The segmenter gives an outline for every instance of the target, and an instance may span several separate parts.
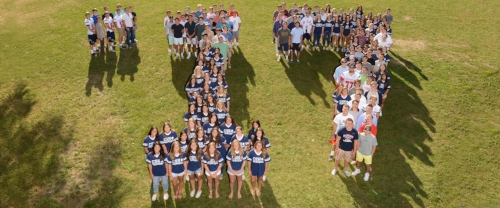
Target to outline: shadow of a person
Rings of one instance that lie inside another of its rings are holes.
[[[138,71],[138,66],[141,62],[141,59],[139,55],[139,48],[137,48],[137,45],[132,45],[132,49],[121,49],[117,66],[117,72],[120,76],[120,81],[124,81],[126,76],[130,76],[130,81],[134,82],[135,78],[134,76]]]
[[[86,95],[89,96],[92,94],[92,88],[94,87],[101,91],[103,90],[103,85],[102,83],[104,75],[104,70],[106,66],[105,63],[104,56],[102,55],[98,55],[96,56],[91,58],[88,69],[88,80],[85,88],[86,90]]]

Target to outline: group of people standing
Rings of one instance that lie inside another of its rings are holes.
[[[183,117],[185,127],[179,134],[166,122],[160,131],[153,125],[144,139],[143,146],[150,176],[153,184],[153,192],[152,201],[157,200],[158,196],[160,180],[163,186],[163,200],[169,199],[168,189],[170,180],[173,186],[174,199],[183,199],[184,180],[189,181],[190,197],[201,198],[203,183],[207,182],[209,192],[208,199],[219,198],[219,185],[226,171],[229,177],[230,193],[228,198],[232,199],[234,195],[235,183],[237,181],[237,190],[236,195],[238,199],[242,198],[241,190],[246,168],[252,184],[251,195],[261,195],[262,181],[266,180],[270,159],[269,152],[271,146],[258,120],[253,121],[250,131],[245,135],[241,126],[237,126],[233,117],[229,114],[231,99],[227,91],[228,86],[225,80],[225,64],[221,59],[227,56],[233,42],[221,34],[218,25],[204,24],[205,16],[210,15],[209,22],[213,21],[214,12],[223,15],[237,15],[233,4],[228,14],[221,3],[220,11],[211,6],[209,14],[198,4],[198,11],[193,14],[189,12],[189,7],[186,7],[187,15],[181,15],[174,18],[170,16],[168,11],[165,21],[169,43],[172,31],[175,44],[181,46],[173,50],[177,57],[184,46],[184,39],[176,34],[179,23],[183,18],[187,17],[187,25],[192,23],[194,17],[199,19],[194,31],[194,37],[189,29],[189,25],[184,30],[189,49],[193,50],[197,47],[190,44],[197,45],[200,52],[195,54],[196,59],[193,73],[189,78],[185,88],[188,101],[187,110]],[[200,23],[205,29],[201,31],[201,36],[197,36],[197,27]],[[224,31],[230,30],[229,23],[221,21]],[[232,24],[233,34],[238,31]],[[216,36],[211,30],[216,28]],[[172,19],[177,23],[172,25]]]
[[[281,61],[281,55],[283,51],[286,60],[292,64],[294,53],[299,64],[300,53],[303,48],[317,50],[326,50],[347,52],[353,44],[356,49],[359,45],[364,50],[365,44],[374,49],[385,47],[389,49],[393,42],[391,37],[392,31],[390,25],[393,19],[390,8],[387,9],[384,15],[381,14],[373,15],[371,11],[365,14],[362,6],[358,6],[356,10],[352,9],[347,12],[342,9],[331,8],[330,4],[326,4],[322,9],[317,5],[312,8],[305,4],[302,6],[293,5],[288,11],[284,1],[273,14],[273,41],[276,45],[276,51],[277,61]],[[377,34],[383,33],[383,35]]]
[[[104,52],[106,46],[110,52],[116,52],[115,48],[116,46],[116,38],[115,31],[118,31],[118,40],[121,49],[127,48],[132,49],[131,44],[136,44],[135,32],[137,29],[137,16],[132,6],[128,6],[123,9],[121,4],[118,4],[114,12],[110,11],[106,5],[104,8],[104,14],[100,15],[97,8],[92,9],[92,15],[90,12],[86,12],[84,22],[87,29],[88,40],[90,47],[90,52],[91,56],[96,56],[99,51]]]

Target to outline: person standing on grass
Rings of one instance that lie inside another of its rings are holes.
[[[168,55],[170,56],[172,55],[172,51],[174,44],[174,35],[172,32],[172,25],[174,25],[174,19],[172,15],[171,17],[171,11],[169,10],[167,10],[167,17],[165,17],[164,22],[164,26],[166,29],[166,36],[169,44]]]
[[[376,138],[371,132],[372,128],[369,126],[365,126],[364,128],[364,132],[359,134],[359,148],[357,149],[356,156],[356,160],[357,162],[355,171],[353,171],[352,175],[355,176],[361,172],[360,170],[361,164],[364,160],[364,162],[366,166],[366,172],[364,176],[364,181],[368,181],[370,177],[371,169],[372,159],[377,147],[378,143]]]
[[[86,18],[84,21],[87,31],[88,39],[90,47],[90,53],[93,57],[96,52],[95,44],[97,38],[95,25],[93,20],[89,12],[86,12],[85,14]]]
[[[125,26],[123,22],[122,15],[119,15],[115,14],[114,19],[115,27],[117,28],[118,34],[118,39],[120,46],[121,50],[122,49],[125,47],[124,44],[124,40],[123,40],[125,36]],[[118,9],[117,8],[116,13],[120,13],[122,12]]]
[[[153,150],[153,146],[156,141],[158,141],[158,130],[156,126],[152,126],[149,131],[147,136],[144,138],[142,146],[143,146],[145,154],[146,159],[148,154]]]
[[[221,34],[218,38],[218,42],[214,43],[212,46],[215,48],[219,48],[220,52],[222,56],[223,62],[222,72],[225,72],[227,68],[226,68],[228,64],[228,60],[227,57],[230,52],[230,48],[229,44],[225,41],[224,42],[224,38]],[[216,30],[219,31],[219,30],[220,29]]]
[[[129,8],[131,15],[132,13],[133,19],[133,29],[134,29],[132,34],[132,38],[131,39],[133,40],[132,43],[135,44],[137,43],[136,35],[136,31],[138,27],[137,26],[137,18],[136,14],[133,10],[133,7],[131,6],[127,7]]]
[[[215,184],[215,198],[219,198],[219,175],[221,175],[221,170],[223,166],[224,159],[222,155],[217,151],[216,146],[214,142],[210,142],[207,147],[207,150],[204,155],[202,160],[204,167],[206,177],[207,175],[208,181],[209,193],[209,197],[211,200],[213,196],[212,192],[212,188]]]
[[[187,150],[188,160],[187,170],[189,178],[185,178],[190,182],[191,188],[190,197],[194,197],[198,198],[200,197],[202,193],[202,189],[203,181],[201,176],[203,172],[203,168],[202,163],[203,152],[196,141],[194,140],[190,142]],[[198,183],[198,187],[197,192],[195,187],[196,183],[196,178]]]
[[[109,51],[114,52],[116,52],[114,48],[115,46],[115,34],[114,30],[115,26],[113,20],[114,19],[110,16],[110,12],[106,10],[105,14],[104,23],[106,30],[106,34],[109,47]]]
[[[320,15],[319,16],[319,12],[315,17],[314,19],[315,19],[313,23],[312,30],[314,34],[313,50],[315,49],[319,51],[320,51],[320,40],[323,36],[324,32],[324,25]]]
[[[288,23],[283,21],[282,28],[279,29],[277,33],[278,41],[278,46],[279,44],[278,51],[278,57],[277,61],[279,62],[281,58],[281,55],[283,49],[285,52],[286,62],[290,61],[289,60],[288,58],[289,54],[289,48],[291,41],[291,32],[288,28]]]
[[[336,115],[333,120],[332,122],[333,126],[332,137],[330,140],[331,145],[332,143],[332,148],[331,153],[329,157],[329,161],[333,160],[335,156],[335,148],[338,140],[337,139],[338,132],[346,127],[347,118],[352,120],[354,119],[353,115],[349,114],[349,107],[346,105],[342,107],[342,112]]]
[[[259,196],[261,195],[261,190],[262,186],[263,176],[267,174],[269,163],[271,159],[265,148],[264,149],[261,141],[257,141],[254,145],[254,149],[251,150],[247,156],[248,164],[248,171],[251,178],[252,189],[251,192],[252,196],[256,194]],[[256,187],[256,183],[258,183],[258,187]]]
[[[167,168],[165,162],[165,158],[166,154],[163,151],[159,142],[155,142],[153,146],[153,151],[148,154],[146,160],[148,167],[149,173],[152,180],[153,186],[153,194],[151,200],[155,201],[157,198],[158,189],[160,181],[161,180],[163,187],[164,193],[163,198],[165,201],[169,199],[168,190],[168,186],[169,184],[167,174]]]
[[[348,118],[346,121],[346,127],[338,132],[336,137],[339,145],[336,145],[336,151],[335,166],[332,172],[331,171],[332,175],[336,175],[338,166],[341,159],[344,159],[344,173],[348,178],[351,174],[347,169],[352,157],[354,158],[359,145],[358,140],[358,132],[353,128],[354,122],[352,118]]]
[[[367,104],[365,108],[366,111],[360,115],[356,124],[356,129],[360,129],[361,125],[365,123],[366,123],[366,119],[367,115],[372,115],[372,123],[375,125],[379,124],[378,123],[378,119],[375,114],[373,110],[373,106],[371,104]]]
[[[171,148],[171,144],[176,141],[178,141],[178,137],[176,132],[172,129],[170,124],[167,122],[165,122],[163,126],[163,132],[160,133],[159,138],[160,144],[162,145],[163,151],[163,152],[168,153],[169,153]]]
[[[311,17],[310,10],[307,10],[306,12],[306,16],[301,20],[301,24],[304,31],[303,38],[303,42],[302,49],[306,44],[306,48],[309,49],[309,41],[311,40],[311,36],[310,34],[312,31],[313,22],[313,18]]]
[[[352,98],[348,95],[348,91],[346,87],[343,87],[340,92],[340,95],[337,95],[334,99],[334,115],[336,115],[341,112],[344,105],[348,106],[347,105],[347,104],[351,99]]]
[[[125,9],[125,13],[122,17],[125,27],[126,32],[127,30],[127,37],[126,42],[129,49],[132,49],[131,44],[136,42],[132,39],[133,37],[134,32],[133,21],[133,15],[130,13],[129,8],[127,8]]]
[[[341,84],[341,80],[340,78],[343,72],[350,70],[349,69],[348,65],[347,67],[347,62],[345,58],[342,58],[340,61],[341,65],[336,68],[333,76],[334,80],[334,85],[335,83],[336,88]]]
[[[362,133],[366,126],[367,128],[367,126],[371,127],[371,135],[372,133],[375,137],[377,134],[377,128],[375,124],[373,122],[373,115],[369,114],[366,114],[365,118],[365,122],[361,124],[360,128],[358,129],[358,133]]]
[[[232,50],[234,44],[233,43],[233,39],[234,41],[233,35],[230,31],[230,30],[227,26],[223,26],[223,32],[220,34],[224,37],[225,37],[226,42],[229,46],[229,47],[227,51],[227,58],[226,56],[228,68],[231,68],[231,64]]]
[[[234,183],[237,179],[238,183],[238,187],[237,194],[238,199],[242,199],[241,190],[244,172],[245,161],[247,160],[246,153],[245,149],[241,147],[240,143],[237,139],[232,142],[231,147],[226,157],[226,162],[228,167],[227,170],[230,180],[230,193],[228,197],[230,199],[234,198],[233,197]]]
[[[273,32],[274,38],[273,43],[275,43],[276,47],[276,54],[277,58],[279,56],[278,52],[278,48],[279,42],[277,42],[278,35],[278,31],[281,27],[282,28],[283,21],[282,18],[282,13],[278,13],[278,15],[276,21],[274,23],[273,28]]]
[[[235,46],[238,47],[239,47],[239,36],[240,36],[239,32],[241,28],[241,20],[239,16],[237,11],[230,11],[229,15],[230,14],[231,15],[230,20],[231,21],[233,22],[232,33],[233,37],[235,40]]]
[[[192,50],[194,52],[196,45],[197,42],[195,28],[196,30],[196,25],[193,21],[193,15],[191,14],[188,15],[188,20],[185,24],[185,30],[184,28],[187,37],[187,41],[188,54],[186,59],[190,59]]]
[[[174,142],[172,145],[172,151],[168,155],[165,160],[167,164],[169,175],[174,187],[174,192],[175,194],[174,199],[182,199],[182,193],[184,186],[184,177],[188,175],[187,168],[188,162],[186,156],[186,154],[182,152],[179,142]]]
[[[198,58],[197,54],[200,53],[206,44],[203,44],[203,47],[201,43],[200,43],[203,37],[203,35],[202,35],[205,30],[205,24],[201,15],[200,17],[199,15],[197,24],[195,26],[195,34],[197,38],[196,40],[197,40],[196,44],[197,52],[195,53],[195,57]]]
[[[391,14],[391,9],[389,8],[386,9],[386,13],[383,17],[387,20],[386,21],[389,25],[391,24],[393,20],[393,16]]]
[[[176,17],[175,19],[175,23],[176,24],[172,25],[172,33],[174,37],[174,44],[175,44],[174,48],[175,58],[179,58],[179,52],[180,54],[180,58],[183,59],[183,51],[184,49],[183,44],[183,40],[182,36],[183,34],[184,28],[185,27],[180,24],[180,19]]]
[[[354,83],[358,80],[360,80],[360,76],[359,73],[355,72],[355,68],[354,64],[349,64],[349,68],[348,71],[343,72],[340,76],[340,80],[341,82],[348,91],[354,87]]]
[[[300,26],[300,25],[299,21],[296,21],[295,24],[295,28],[293,28],[290,34],[291,34],[291,39],[292,45],[291,50],[295,52],[291,54],[290,62],[293,62],[293,54],[295,53],[297,59],[297,63],[300,63],[300,53],[302,46],[303,33],[303,29]]]
[[[96,29],[97,36],[99,40],[100,44],[98,44],[98,50],[102,53],[104,52],[105,42],[104,44],[105,35],[103,27],[101,23],[102,21],[100,16],[98,14],[97,18]]]

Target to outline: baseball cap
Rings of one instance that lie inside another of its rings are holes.
[[[188,6],[187,5],[185,9],[188,10],[191,8]]]
[[[371,131],[371,126],[366,126],[365,125],[364,130]]]

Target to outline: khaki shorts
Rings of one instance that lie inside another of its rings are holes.
[[[341,149],[340,148],[339,153],[335,158],[337,160],[341,160],[343,158],[345,161],[350,162],[351,160],[352,151],[345,151]]]
[[[125,34],[125,28],[123,27],[121,28],[117,28],[118,30],[119,38],[123,37]]]
[[[359,162],[363,162],[364,159],[365,164],[370,165],[372,164],[372,157],[371,155],[367,156],[369,155],[365,155],[361,154],[358,150],[356,153],[356,160]]]

